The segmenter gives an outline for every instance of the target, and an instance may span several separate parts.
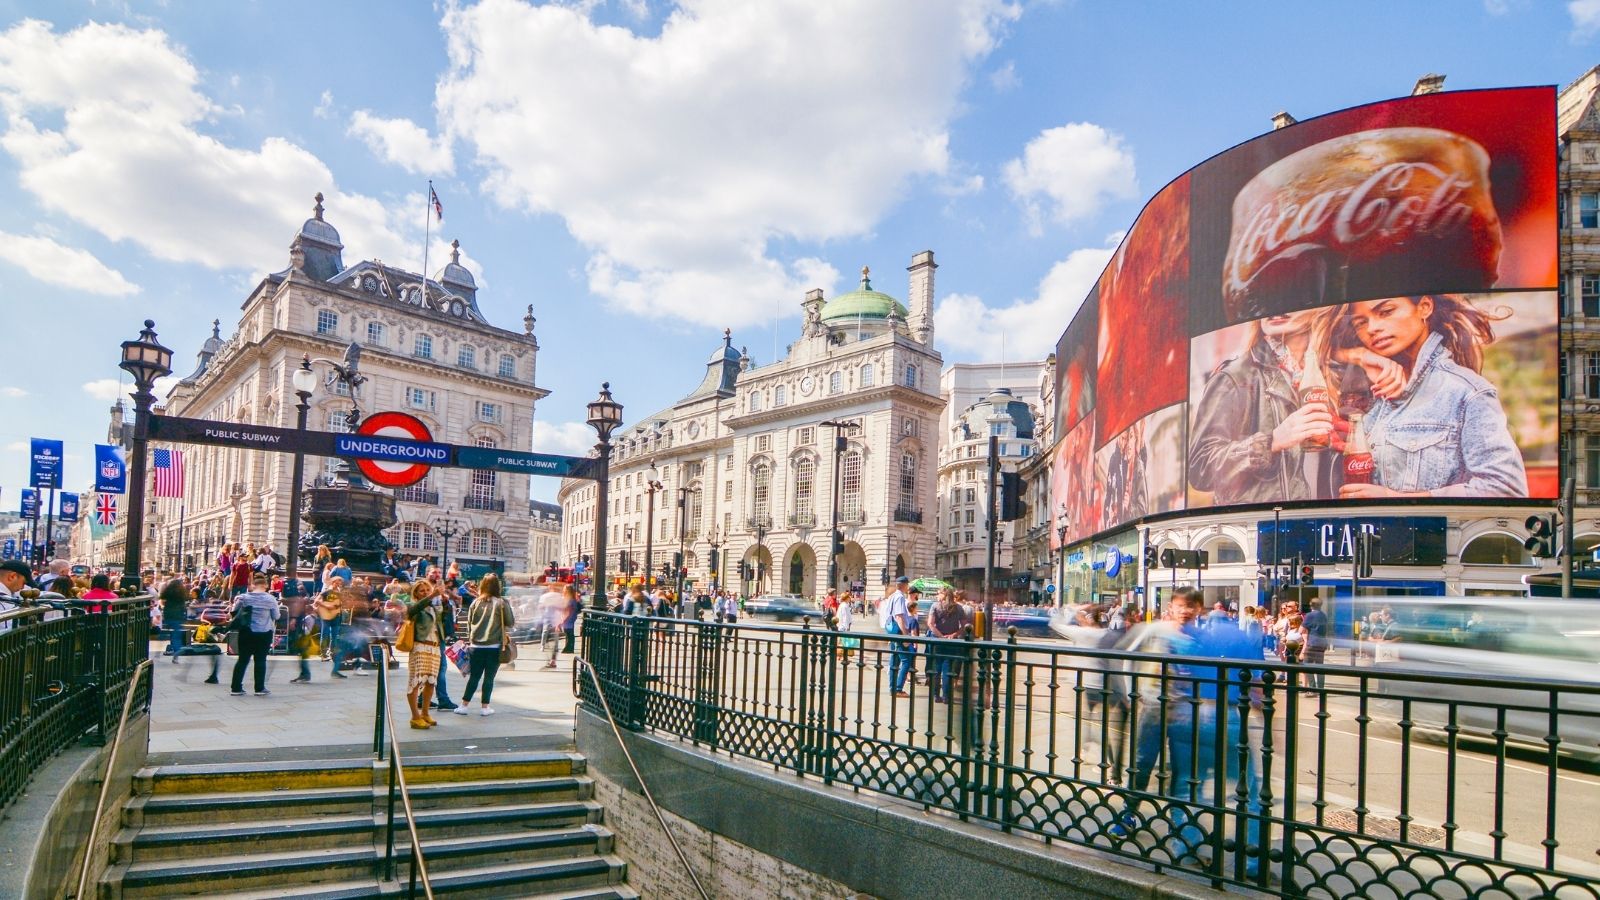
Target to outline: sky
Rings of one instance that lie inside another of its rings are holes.
[[[7,340],[0,369],[0,509],[13,510],[27,477],[27,438],[63,438],[68,486],[85,485],[119,385],[118,346],[151,317],[184,376],[216,317],[227,335],[258,278],[287,266],[289,243],[319,190],[346,246],[344,257],[421,268],[429,178],[446,212],[432,233],[431,270],[458,238],[489,322],[517,331],[528,303],[538,318],[539,385],[553,393],[537,407],[533,449],[575,455],[593,445],[583,409],[607,380],[630,418],[666,406],[693,388],[724,327],[762,364],[796,337],[803,293],[851,291],[864,264],[877,288],[904,299],[911,255],[936,251],[938,344],[947,362],[1043,359],[1145,201],[1169,180],[1212,154],[1266,131],[1280,109],[1302,118],[1408,93],[1420,74],[1447,74],[1446,89],[1568,83],[1600,61],[1600,0],[1188,4],[1005,0],[485,0],[478,2],[0,1],[0,301]],[[534,497],[553,498],[556,483],[535,481]]]

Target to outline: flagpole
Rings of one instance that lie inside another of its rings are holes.
[[[53,539],[53,527],[56,498],[56,488],[52,487],[50,491],[49,507],[47,509],[46,530],[43,559],[46,565],[50,562]]]
[[[421,276],[422,280],[422,299],[424,307],[428,306],[427,288],[426,290],[429,245],[431,241],[431,218],[433,214],[432,201],[434,194],[431,179],[429,179],[427,192],[424,197],[425,203],[425,233],[424,250]]]
[[[186,567],[184,561],[184,534],[186,510],[186,500],[180,500],[180,518],[178,535],[176,572],[180,575],[186,574]]]

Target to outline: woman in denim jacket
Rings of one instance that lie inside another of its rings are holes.
[[[1301,310],[1253,322],[1245,353],[1224,363],[1207,377],[1194,411],[1188,466],[1190,482],[1196,489],[1211,492],[1216,505],[1270,501],[1311,499],[1316,495],[1305,473],[1303,442],[1309,438],[1330,436],[1335,425],[1327,404],[1303,404],[1300,399],[1299,382],[1306,365],[1321,365],[1311,350],[1313,335],[1329,310]]]
[[[1528,491],[1523,457],[1511,435],[1496,388],[1480,375],[1484,346],[1493,341],[1493,317],[1454,295],[1421,295],[1351,303],[1340,313],[1334,346],[1341,346],[1340,331],[1353,336],[1361,345],[1335,354],[1374,373],[1396,364],[1403,379],[1373,378],[1376,401],[1361,425],[1375,461],[1373,484],[1346,484],[1339,490],[1342,498],[1429,497],[1525,497]]]

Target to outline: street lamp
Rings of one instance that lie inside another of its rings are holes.
[[[721,565],[720,550],[723,545],[717,525],[713,523],[708,530],[707,539],[710,551],[708,572],[710,576],[712,593],[714,593],[720,589],[720,571]]]
[[[299,578],[300,530],[304,467],[303,453],[298,443],[293,454],[292,464],[288,559],[288,578],[285,584],[284,596],[298,596],[300,588]],[[303,357],[301,365],[292,372],[291,381],[298,400],[296,430],[303,433],[306,429],[310,400],[315,389],[317,378],[308,355]]]
[[[609,461],[612,434],[622,423],[622,405],[614,400],[609,390],[609,382],[604,382],[598,398],[587,405],[587,422],[597,433],[598,476],[595,545],[595,568],[591,604],[594,609],[606,609],[606,566],[608,518]]]
[[[677,570],[675,574],[676,596],[681,610],[683,601],[686,567],[684,563],[684,543],[687,526],[688,496],[699,493],[697,488],[686,486],[681,486],[677,489],[679,514]]]
[[[172,351],[159,343],[152,320],[146,319],[139,338],[121,343],[122,358],[119,366],[132,377],[134,384],[135,423],[128,489],[129,504],[123,575],[120,584],[121,589],[137,591],[142,585],[141,568],[148,435],[154,384],[157,379],[171,374]]]
[[[765,575],[765,567],[762,560],[767,553],[764,543],[764,538],[769,532],[770,519],[756,519],[754,530],[756,534],[758,545],[758,550],[752,570],[754,581],[755,593],[760,593]]]
[[[828,420],[819,424],[833,429],[834,435],[833,462],[833,488],[831,496],[829,570],[829,589],[838,589],[838,557],[843,551],[843,538],[839,525],[839,504],[842,481],[841,460],[849,442],[843,431],[859,429],[859,423]]]
[[[441,539],[443,548],[443,556],[441,566],[442,570],[448,570],[450,540],[457,535],[464,533],[459,521],[453,519],[446,513],[443,523],[432,527],[432,531]]]
[[[647,507],[645,530],[645,563],[644,568],[646,589],[650,586],[654,577],[652,566],[653,562],[653,519],[654,497],[657,492],[665,489],[658,479],[658,468],[653,461],[649,468],[649,476],[646,483]]]
[[[1058,559],[1057,602],[1058,607],[1065,605],[1065,574],[1066,546],[1065,539],[1070,523],[1065,504],[1060,504],[1057,518],[1056,527],[1058,538]]]

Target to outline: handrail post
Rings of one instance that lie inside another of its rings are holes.
[[[385,880],[391,879],[394,874],[393,862],[394,842],[395,800],[396,770],[397,765],[395,755],[391,753],[389,759],[387,777],[387,811],[385,845]],[[415,854],[413,854],[413,865],[415,865]]]
[[[377,696],[374,723],[374,741],[373,748],[379,762],[384,759],[385,715],[388,700],[387,689],[388,656],[386,646],[381,644],[378,648],[380,675],[377,685]]]
[[[643,729],[647,716],[646,678],[648,655],[648,646],[651,622],[648,617],[634,616],[630,622],[629,635],[628,726],[633,730]]]
[[[1016,673],[1017,665],[1017,628],[1009,625],[1007,644],[1005,654],[1004,697],[996,699],[1004,710],[1001,750],[1002,754],[997,770],[1000,781],[999,790],[1000,811],[999,816],[1002,831],[1010,832],[1012,817],[1012,800],[1014,789],[1014,779],[1012,771],[1015,749]]]

